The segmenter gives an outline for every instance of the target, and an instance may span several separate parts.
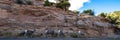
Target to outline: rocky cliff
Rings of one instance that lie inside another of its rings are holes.
[[[0,37],[7,37],[14,36],[18,35],[18,34],[26,29],[31,30],[35,29],[37,31],[33,34],[37,36],[39,35],[41,36],[40,34],[44,33],[46,29],[51,29],[57,31],[59,29],[63,31],[64,34],[65,32],[65,35],[70,35],[67,33],[78,33],[76,32],[81,31],[83,32],[85,37],[94,37],[109,36],[114,35],[114,27],[116,27],[112,24],[108,23],[108,20],[104,18],[100,17],[87,15],[83,14],[79,15],[74,13],[74,12],[69,11],[65,11],[61,9],[54,7],[45,7],[41,4],[43,4],[43,0],[36,0],[32,1],[35,3],[32,5],[18,4],[16,3],[12,0],[4,0],[0,1]]]

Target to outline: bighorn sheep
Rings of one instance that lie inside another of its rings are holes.
[[[63,31],[62,30],[58,30],[57,33],[58,37],[63,37],[64,35]]]
[[[53,37],[54,33],[55,34],[54,30],[45,30],[45,34],[47,38],[48,36]]]
[[[84,32],[83,32],[79,30],[78,33],[78,37],[83,37],[85,35]]]
[[[32,37],[32,34],[37,30],[33,29],[35,30],[25,30],[23,31],[18,35],[28,37]]]

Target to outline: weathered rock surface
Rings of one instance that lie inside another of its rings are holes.
[[[39,35],[40,33],[44,33],[46,28],[51,29],[57,30],[59,29],[63,30],[64,33],[68,33],[74,32],[75,33],[79,31],[79,30],[84,32],[86,38],[87,37],[94,37],[109,36],[114,35],[114,27],[116,27],[112,24],[108,23],[108,22],[105,18],[93,16],[81,14],[80,16],[76,16],[78,15],[74,13],[69,11],[64,11],[58,8],[52,7],[45,7],[40,5],[42,4],[41,1],[42,0],[38,1],[40,0],[33,1],[37,4],[35,5],[21,5],[17,4],[12,1],[8,0],[3,0],[1,1],[0,2],[0,37],[4,37],[8,36],[8,37],[17,35],[17,34],[26,29],[27,29],[31,30],[36,29],[35,35]],[[41,4],[39,4],[40,1]],[[65,34],[67,35],[69,34]]]

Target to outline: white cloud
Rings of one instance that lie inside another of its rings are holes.
[[[88,2],[90,1],[88,0],[69,0],[70,4],[71,2],[71,7],[70,5],[69,10],[77,10],[82,7],[83,7],[83,3]]]
[[[83,6],[83,3],[88,2],[90,1],[88,0],[69,0],[69,1],[71,5],[69,8],[69,10],[77,10]],[[55,2],[55,0],[48,0],[51,2]]]
[[[54,0],[50,0],[48,1],[56,3],[56,1]]]

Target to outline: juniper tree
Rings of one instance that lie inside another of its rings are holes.
[[[67,1],[69,0],[57,0],[57,4],[56,7],[59,8],[64,9],[66,11],[70,5],[71,4]]]

